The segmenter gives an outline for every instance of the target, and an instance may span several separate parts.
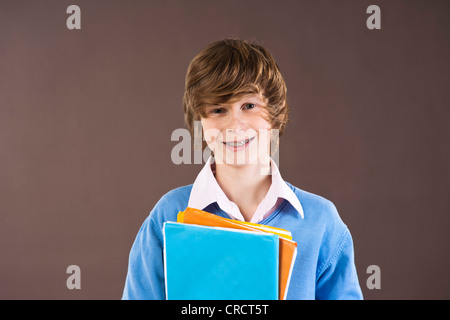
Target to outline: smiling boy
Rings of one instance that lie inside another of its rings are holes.
[[[211,149],[213,156],[209,158],[193,184],[172,190],[163,196],[154,207],[138,232],[130,254],[123,299],[165,299],[162,230],[165,221],[176,221],[177,214],[188,206],[228,218],[264,224],[289,230],[298,245],[298,252],[291,277],[287,299],[361,299],[362,295],[355,268],[353,243],[349,230],[340,218],[333,203],[321,197],[302,190],[283,180],[275,162],[268,155],[278,141],[272,138],[283,135],[288,118],[287,89],[283,78],[271,54],[263,46],[239,40],[226,39],[210,44],[194,58],[188,68],[183,103],[186,123],[192,134],[195,121],[201,122],[207,146]]]

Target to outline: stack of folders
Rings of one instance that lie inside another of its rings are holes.
[[[171,300],[281,300],[286,299],[291,274],[297,252],[297,244],[293,241],[290,232],[283,229],[224,218],[198,209],[188,208],[178,214],[177,222],[165,222],[164,227],[164,258],[166,299]]]

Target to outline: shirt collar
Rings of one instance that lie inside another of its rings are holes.
[[[220,208],[236,219],[243,220],[242,214],[240,212],[238,206],[228,199],[218,184],[211,168],[211,156],[196,178],[193,185],[188,203],[188,207],[194,208],[202,210],[212,203],[217,202]],[[302,206],[298,198],[293,191],[282,178],[276,163],[271,158],[272,179],[272,183],[267,194],[258,207],[255,213],[262,216],[266,213],[260,210],[269,210],[276,202],[278,198],[282,198],[288,201],[298,212],[304,219],[304,214]]]

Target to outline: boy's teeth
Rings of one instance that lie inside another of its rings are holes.
[[[233,147],[238,147],[242,146],[249,141],[247,140],[243,141],[237,142],[227,142],[226,144]]]

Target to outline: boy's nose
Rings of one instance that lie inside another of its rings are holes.
[[[226,132],[231,134],[232,133],[238,133],[247,129],[247,124],[245,120],[241,114],[240,115],[240,111],[234,111],[230,113],[230,117],[226,127]]]

